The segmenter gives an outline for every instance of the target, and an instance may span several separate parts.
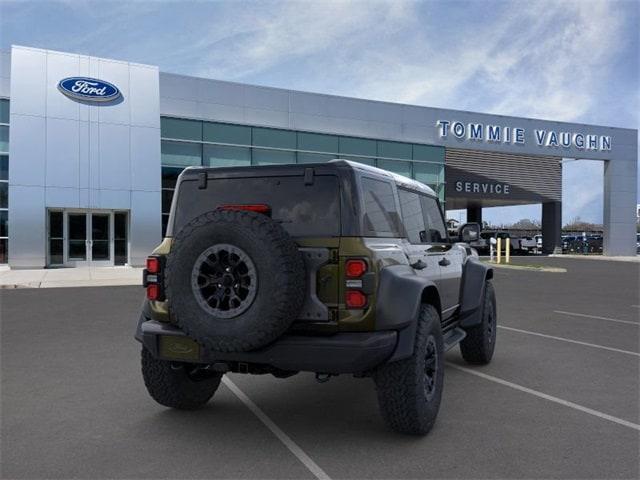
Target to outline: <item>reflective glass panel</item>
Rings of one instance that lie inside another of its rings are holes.
[[[426,163],[414,162],[413,166],[414,178],[422,183],[430,185],[444,182],[444,165]]]
[[[122,239],[126,240],[127,236],[127,213],[122,212],[114,213],[114,238],[117,240]]]
[[[162,236],[165,237],[167,228],[169,216],[168,214],[162,214]]]
[[[327,154],[320,154],[301,152],[297,152],[297,159],[298,163],[315,163],[326,162],[332,160],[337,157],[335,155]]]
[[[4,153],[8,153],[9,151],[9,127],[7,126],[0,126],[0,152]]]
[[[386,160],[378,159],[377,164],[378,167],[401,175],[411,178],[411,162],[400,161]]]
[[[380,157],[395,158],[411,160],[412,156],[412,145],[398,142],[378,141],[377,144],[377,156]]]
[[[253,128],[252,135],[252,139],[253,145],[278,148],[296,149],[296,132],[291,131],[266,128]]]
[[[0,239],[0,263],[7,263],[8,261],[8,240],[6,239]]]
[[[198,166],[201,166],[201,151],[202,145],[200,144],[165,141],[162,141],[161,150],[162,165]]]
[[[374,158],[358,157],[349,156],[341,155],[340,158],[343,159],[361,163],[364,164],[372,166],[376,166],[376,161]]]
[[[49,234],[50,238],[63,239],[63,212],[57,211],[49,211]]]
[[[7,237],[8,235],[8,211],[4,210],[3,210],[1,211],[0,212],[0,237]]]
[[[91,244],[92,260],[110,260],[110,236],[109,215],[105,214],[92,214],[92,240]]]
[[[4,99],[0,99],[0,123],[9,123],[10,121],[10,115],[9,100]]]
[[[172,199],[174,191],[173,189],[163,189],[162,192],[162,213],[167,213],[167,215],[170,211]]]
[[[377,154],[376,140],[363,139],[350,137],[339,137],[339,152],[344,154],[361,155],[367,157],[375,157]]]
[[[8,167],[9,157],[6,155],[0,155],[0,180],[8,180]]]
[[[86,260],[86,214],[68,214],[68,254],[70,259],[79,260]]]
[[[413,159],[416,160],[436,162],[443,163],[445,162],[445,151],[444,147],[431,146],[427,145],[419,145],[413,144]]]
[[[271,150],[259,149],[253,149],[253,164],[258,165],[281,164],[287,164],[296,163],[296,152],[292,151]]]
[[[49,261],[50,265],[59,265],[63,264],[63,239],[51,239],[49,242]]]
[[[162,188],[175,188],[176,182],[179,175],[182,172],[183,168],[175,167],[162,167]]]
[[[339,137],[331,135],[327,135],[311,133],[299,132],[298,134],[298,143],[297,148],[300,150],[306,150],[320,152],[337,153],[339,150]]]
[[[218,123],[205,122],[203,125],[203,140],[210,142],[243,145],[251,145],[251,127]]]
[[[123,265],[127,263],[128,259],[128,250],[127,227],[127,212],[116,212],[114,215],[114,265]]]
[[[251,152],[249,147],[242,147],[215,145],[203,145],[203,163],[205,166],[218,167],[245,166],[251,165]]]
[[[164,117],[161,117],[161,136],[164,138],[180,139],[202,141],[202,122],[193,120],[188,120]]]
[[[8,183],[6,182],[0,182],[0,208],[8,208]]]

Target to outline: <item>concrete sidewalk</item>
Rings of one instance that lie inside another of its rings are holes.
[[[91,267],[21,270],[4,269],[0,271],[0,288],[45,288],[68,287],[97,286],[142,285],[142,268],[119,266],[117,267]]]

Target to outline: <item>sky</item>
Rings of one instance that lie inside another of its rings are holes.
[[[630,128],[639,128],[640,94],[640,2],[632,0],[537,1],[533,0],[475,1],[206,1],[14,1],[0,0],[0,48],[9,49],[12,44],[37,47],[157,65],[162,71],[292,89],[427,106]],[[563,162],[563,222],[576,218],[602,223],[603,163],[592,161]],[[523,218],[540,219],[541,205],[484,209],[484,218],[495,223],[509,223]],[[456,219],[460,212],[449,212]]]

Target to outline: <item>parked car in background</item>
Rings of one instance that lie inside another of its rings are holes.
[[[538,234],[533,237],[536,241],[536,253],[541,254],[543,251],[543,236],[540,234]]]
[[[562,247],[563,253],[574,254],[601,254],[603,251],[603,235],[571,235],[563,236],[562,243]]]
[[[563,235],[562,238],[562,249],[563,253],[571,253],[571,249],[576,247],[575,242],[578,237],[571,235]]]
[[[520,239],[520,248],[523,253],[537,253],[538,251],[537,242],[535,237],[524,237]]]

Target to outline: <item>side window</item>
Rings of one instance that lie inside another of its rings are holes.
[[[362,188],[363,192],[365,213],[364,215],[365,229],[372,233],[393,234],[399,235],[399,220],[392,187],[391,183],[366,177],[362,177]]]
[[[421,197],[419,194],[399,188],[398,190],[401,208],[403,223],[410,243],[415,244],[424,243],[426,238],[425,217],[422,210]]]
[[[421,195],[422,208],[424,213],[426,226],[427,228],[426,242],[431,243],[440,243],[447,242],[448,240],[446,229],[440,208],[435,198]]]

